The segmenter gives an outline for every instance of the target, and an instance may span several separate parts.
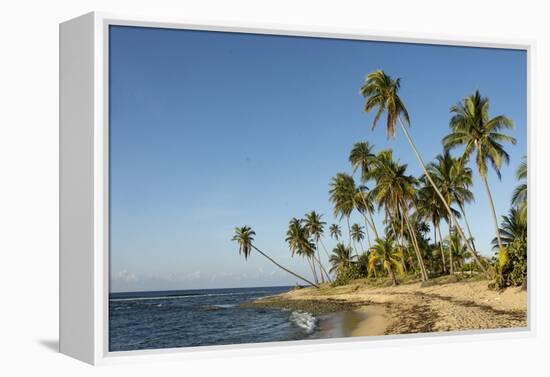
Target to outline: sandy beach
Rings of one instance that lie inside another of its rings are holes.
[[[487,329],[506,328],[521,328],[527,326],[527,292],[519,288],[511,288],[501,291],[488,289],[488,281],[465,280],[454,282],[434,282],[428,286],[417,283],[413,283],[387,287],[372,287],[362,280],[349,285],[337,287],[324,286],[320,289],[310,288],[297,289],[278,295],[263,298],[245,305],[259,307],[274,307],[306,311],[316,315],[321,319],[320,323],[321,337],[362,336]]]

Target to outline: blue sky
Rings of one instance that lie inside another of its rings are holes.
[[[347,159],[353,143],[367,139],[377,150],[391,148],[402,163],[408,163],[410,174],[419,175],[421,171],[404,136],[398,129],[396,138],[387,141],[383,122],[371,132],[372,115],[362,112],[363,98],[357,93],[367,73],[377,69],[402,78],[401,96],[411,116],[411,134],[426,162],[441,152],[441,138],[448,133],[449,107],[477,89],[491,100],[490,115],[503,114],[513,119],[517,128],[509,133],[518,139],[517,146],[507,146],[512,162],[502,170],[501,182],[490,171],[489,180],[499,217],[507,213],[515,181],[514,173],[522,155],[526,154],[526,55],[524,51],[323,39],[128,27],[110,27],[110,57],[111,291],[119,291],[289,285],[297,281],[255,253],[246,263],[230,240],[235,226],[247,224],[255,228],[257,246],[288,267],[310,276],[306,261],[291,257],[284,240],[288,221],[315,209],[329,224],[335,222],[328,198],[329,181],[338,172],[352,172]],[[479,250],[491,256],[490,241],[495,236],[485,192],[474,169],[475,203],[466,207]],[[358,215],[351,220],[363,224]],[[327,247],[335,244],[327,238]]]

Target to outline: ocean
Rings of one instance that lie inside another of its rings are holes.
[[[308,313],[297,311],[239,307],[240,304],[255,299],[288,291],[292,287],[262,287],[254,288],[216,289],[143,292],[111,293],[109,303],[109,351],[118,351],[235,344],[295,340],[315,337],[315,333],[318,329],[318,319]]]

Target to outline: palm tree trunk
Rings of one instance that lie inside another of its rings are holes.
[[[301,280],[317,288],[319,288],[319,286],[318,285],[313,283],[305,278],[299,275],[284,267],[278,263],[270,257],[255,246],[251,245],[252,248],[254,249],[274,264],[278,267],[292,275]]]
[[[495,208],[491,193],[487,181],[486,176],[482,175],[482,177],[481,177],[485,187],[489,200],[496,232],[497,240],[499,246],[499,250],[503,250],[502,240],[501,242],[500,234],[497,217]]]
[[[408,217],[408,213],[406,203],[405,204],[402,198],[400,201],[403,208],[402,220],[404,220],[409,232],[410,237],[413,244],[413,247],[417,256],[419,267],[420,268],[422,281],[428,281],[428,276],[420,250],[418,244],[416,237],[416,234],[413,229],[411,225]]]
[[[440,243],[440,247],[442,258],[443,267],[443,271],[446,275],[447,272],[445,256],[445,254],[442,242],[443,242],[443,239],[441,233],[440,226],[438,223],[437,228],[439,236]]]
[[[450,271],[450,275],[452,275],[454,274],[453,257],[453,251],[451,246],[449,249]],[[451,222],[448,223],[449,229],[449,239],[451,239],[452,229]]]
[[[398,118],[401,127],[408,141],[411,146],[422,169],[427,178],[434,189],[443,203],[452,221],[457,228],[457,230],[467,246],[468,249],[474,259],[487,278],[491,278],[479,259],[476,253],[472,248],[457,221],[448,204],[439,190],[437,186],[433,181],[432,177],[428,172],[423,161],[402,120],[400,116]],[[496,221],[496,214],[495,216],[494,216]]]
[[[407,259],[412,268],[414,273],[416,273],[416,267],[413,262],[412,258],[407,247],[404,246],[404,238],[403,229],[402,225],[400,231],[400,235],[399,237],[397,233],[394,225],[392,220],[391,222],[391,216],[390,218],[390,222],[396,241],[399,240],[399,242],[403,248],[406,254]],[[405,271],[407,271],[406,263],[403,263]]]
[[[408,219],[409,218],[405,218],[405,222],[408,229],[409,234],[411,238],[411,241],[413,245],[413,248],[416,254],[421,274],[421,280],[423,281],[427,281],[428,277],[423,260],[420,250],[417,243],[416,236],[412,228]]]
[[[317,240],[316,244],[317,258],[317,262],[319,266],[321,279],[321,283],[322,283],[326,282],[324,280],[323,271],[323,267],[320,260],[320,254],[318,246],[319,242]]]
[[[369,215],[370,220],[369,224],[375,235],[376,239],[378,239],[379,238],[375,223],[374,222],[371,211],[370,210],[363,195],[361,195],[362,200],[366,210]],[[365,217],[365,221],[367,222],[367,220]]]
[[[330,256],[321,238],[320,241],[320,242],[325,253],[328,259],[330,259]]]
[[[364,252],[364,248],[362,244],[361,240],[358,240],[358,242],[361,248],[362,254]]]
[[[461,210],[461,212],[463,216],[467,231],[470,238],[471,243],[473,250],[477,252],[477,250],[475,246],[473,234],[472,234],[470,226],[468,221],[467,218],[463,204],[460,202],[458,203]]]
[[[323,266],[320,260],[318,259],[314,256],[315,261],[317,262],[320,268],[320,273],[322,280],[323,284],[324,282],[323,273],[324,273],[330,283],[331,280],[330,277],[326,270]]]
[[[377,228],[373,218],[372,214],[370,210],[367,211],[370,219],[370,221],[372,225],[372,229],[374,232],[376,238],[378,239],[379,237],[377,230]]]
[[[365,223],[365,227],[367,238],[369,249],[372,245],[370,235],[368,223],[366,216],[363,214],[364,219]]]
[[[392,281],[393,285],[395,286],[397,285],[397,281],[394,271],[393,273],[393,269],[390,267],[387,268],[387,269]]]
[[[309,264],[313,274],[314,280],[318,285],[319,281],[315,266],[315,264],[312,257],[307,257],[308,261]]]

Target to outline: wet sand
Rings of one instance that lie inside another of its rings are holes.
[[[319,330],[314,337],[317,338],[330,338],[356,336],[371,336],[384,335],[389,323],[385,308],[377,305],[370,305],[354,310],[334,313],[322,316],[320,317]]]
[[[260,299],[246,305],[260,307],[273,307],[307,311],[320,318],[320,334],[316,337],[372,336],[376,335],[504,328],[525,328],[527,324],[527,292],[519,288],[509,288],[503,291],[496,291],[488,288],[489,281],[483,280],[464,280],[452,282],[433,281],[428,284],[415,283],[386,287],[373,287],[364,281],[358,281],[346,286],[332,287],[326,285],[320,288],[302,288],[278,295]]]

